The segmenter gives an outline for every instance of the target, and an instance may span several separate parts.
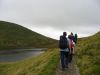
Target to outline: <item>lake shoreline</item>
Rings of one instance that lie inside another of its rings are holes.
[[[46,51],[48,49],[46,48],[36,48],[32,49],[17,49],[5,50],[0,50],[0,55],[6,54],[10,54],[23,52],[28,51]]]
[[[42,53],[46,52],[47,49],[45,48],[40,48],[42,49],[36,48],[38,49],[34,48],[36,49],[18,49],[10,50],[6,50],[0,51],[0,62],[13,62],[26,59],[31,57],[40,55]]]

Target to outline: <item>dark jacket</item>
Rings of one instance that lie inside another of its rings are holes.
[[[61,49],[65,49],[68,48],[68,41],[66,37],[64,36],[60,36],[59,45],[60,50]]]

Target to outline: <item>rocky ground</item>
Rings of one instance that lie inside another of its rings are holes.
[[[73,62],[69,64],[69,68],[65,68],[65,70],[63,70],[61,69],[61,65],[59,64],[58,68],[55,75],[80,75],[79,72],[79,71],[76,65],[75,64],[74,59]]]

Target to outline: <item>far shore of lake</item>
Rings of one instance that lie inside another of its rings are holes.
[[[46,51],[48,49],[46,48],[35,48],[31,49],[17,49],[5,50],[0,50],[0,55],[6,54],[10,54],[23,52],[28,51]]]

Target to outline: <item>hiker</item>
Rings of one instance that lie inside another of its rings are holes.
[[[69,54],[69,44],[67,38],[66,39],[67,33],[65,32],[64,31],[62,36],[60,36],[59,44],[60,52],[61,57],[60,55],[61,59],[61,63],[62,69],[63,70],[66,68],[68,68],[68,64],[69,62],[68,58]]]
[[[74,36],[72,32],[71,32],[69,36],[67,37],[74,41]]]
[[[74,50],[75,47],[74,38],[72,31],[71,33],[68,37],[69,41],[69,46],[70,50],[69,57],[69,63],[73,62],[72,61],[72,58],[75,51],[74,52],[75,48]]]
[[[77,34],[74,35],[74,39],[75,45],[77,42],[77,36],[78,38]]]

